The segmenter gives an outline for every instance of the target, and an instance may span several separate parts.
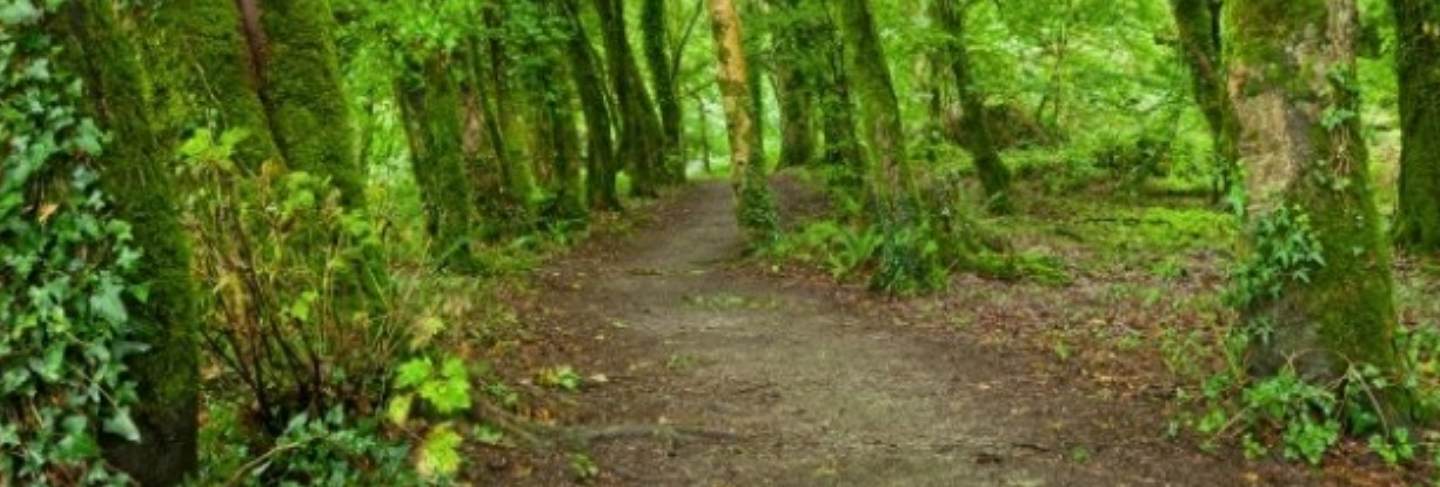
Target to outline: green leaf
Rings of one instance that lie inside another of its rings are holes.
[[[89,301],[92,310],[97,316],[113,325],[125,324],[128,320],[128,315],[121,296],[123,287],[110,280],[104,280],[100,285],[96,293],[91,296]]]
[[[16,26],[33,23],[41,18],[41,12],[28,0],[4,0],[4,4],[0,4],[0,25],[9,26]]]
[[[108,433],[114,434],[132,442],[138,443],[141,439],[141,435],[136,425],[130,415],[128,407],[122,407],[117,409],[114,415],[103,423],[103,430]]]
[[[406,362],[399,367],[397,373],[396,387],[401,388],[413,388],[429,380],[433,373],[433,365],[431,361],[427,356],[422,358],[412,359]]]
[[[471,404],[469,379],[459,378],[450,379],[429,381],[423,384],[420,389],[420,395],[432,405],[442,414],[448,414],[468,409]]]
[[[472,434],[476,441],[486,445],[497,446],[504,440],[504,432],[488,424],[481,424],[474,427]]]
[[[462,461],[459,452],[463,439],[461,435],[454,431],[450,423],[443,423],[430,430],[420,446],[416,469],[423,476],[430,479],[453,476],[458,471]]]
[[[394,424],[398,426],[404,426],[408,419],[412,406],[414,396],[410,394],[402,394],[392,399],[387,408],[386,417]]]

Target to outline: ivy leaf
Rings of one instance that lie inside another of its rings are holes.
[[[90,305],[93,312],[101,318],[113,325],[124,324],[128,319],[128,315],[121,297],[122,287],[110,280],[106,280],[101,283],[97,292],[90,297]]]
[[[102,426],[104,431],[121,437],[131,442],[138,443],[141,439],[140,433],[130,414],[128,407],[119,407],[111,418],[106,420]]]
[[[38,20],[41,16],[41,12],[28,0],[9,0],[0,6],[0,25],[11,26],[17,26],[32,23]]]
[[[429,432],[421,445],[416,467],[418,472],[424,477],[433,479],[437,477],[454,475],[459,469],[462,460],[458,450],[464,439],[454,430],[448,422],[435,427]]]

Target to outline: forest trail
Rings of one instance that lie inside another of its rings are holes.
[[[842,298],[835,289],[748,272],[740,265],[741,239],[733,219],[730,190],[725,182],[704,182],[658,205],[653,220],[599,252],[581,250],[544,270],[539,305],[557,331],[578,342],[568,358],[584,375],[605,374],[608,382],[588,389],[579,397],[585,424],[664,424],[734,433],[735,439],[685,438],[672,441],[640,436],[596,443],[590,455],[601,470],[600,485],[677,486],[837,485],[871,486],[1228,485],[1270,483],[1235,462],[1202,454],[1163,439],[1157,414],[1120,401],[1106,401],[1035,377],[1024,355],[995,350],[954,335],[905,327]],[[536,471],[521,484],[552,485],[565,479]]]

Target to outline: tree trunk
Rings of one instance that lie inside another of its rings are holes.
[[[164,104],[163,113],[172,114],[170,138],[177,138],[181,128],[203,121],[213,113],[219,115],[215,121],[220,131],[243,130],[249,135],[235,147],[234,159],[253,172],[265,161],[281,161],[282,157],[271,133],[270,121],[259,95],[259,52],[254,50],[240,27],[241,17],[234,0],[174,0],[160,3],[153,21],[159,38],[155,65],[172,66],[175,72],[155,80],[157,102]]]
[[[137,280],[150,285],[148,301],[127,303],[130,318],[138,332],[138,338],[152,348],[136,357],[129,367],[139,386],[140,401],[132,413],[142,438],[139,444],[112,437],[104,438],[105,453],[110,462],[144,485],[176,485],[197,466],[198,354],[197,337],[201,296],[191,280],[189,250],[177,215],[171,164],[172,148],[158,137],[152,119],[146,76],[134,44],[121,27],[114,5],[108,0],[74,0],[67,4],[64,16],[57,19],[69,61],[74,63],[93,104],[88,111],[112,136],[99,163],[101,187],[111,197],[115,214],[133,226],[134,246],[143,251]]]
[[[487,83],[494,108],[493,115],[497,120],[502,152],[501,164],[506,184],[505,199],[508,206],[511,230],[520,230],[531,227],[535,222],[534,201],[538,191],[532,166],[524,154],[522,137],[524,133],[520,118],[521,109],[515,102],[516,97],[509,83],[509,64],[507,45],[497,34],[490,37],[488,44],[488,76]],[[502,31],[506,19],[503,1],[491,0],[489,7],[485,10],[484,18],[487,28],[497,31]]]
[[[696,95],[696,111],[699,127],[700,155],[704,172],[707,176],[711,171],[711,150],[709,136],[709,114],[705,106],[704,98]]]
[[[331,179],[348,208],[363,208],[366,170],[360,166],[355,148],[353,128],[344,93],[333,34],[335,23],[328,1],[320,0],[271,0],[259,5],[259,21],[264,37],[252,40],[253,51],[261,53],[260,87],[275,142],[291,168]],[[256,0],[241,0],[241,4],[260,3]]]
[[[476,221],[471,204],[472,199],[465,165],[463,104],[460,89],[450,75],[452,64],[446,55],[431,54],[408,73],[401,73],[395,85],[411,155],[411,166],[420,195],[428,232],[433,240],[432,249],[437,262],[462,271],[473,269],[469,242],[473,235],[472,224]]]
[[[633,168],[632,190],[637,196],[652,197],[657,196],[663,162],[661,158],[661,128],[655,112],[654,105],[641,80],[628,37],[622,0],[595,0],[602,28],[609,74],[619,113],[620,128],[619,157],[621,163]]]
[[[1399,186],[1399,201],[1396,218],[1396,241],[1402,246],[1429,253],[1440,251],[1440,5],[1428,0],[1392,0],[1399,31],[1398,73],[1400,84],[1399,96],[1402,124],[1403,145]]]
[[[597,58],[579,16],[579,5],[577,0],[561,0],[568,27],[567,55],[570,66],[569,72],[579,97],[586,127],[586,162],[587,184],[590,208],[607,211],[620,210],[622,206],[617,192],[616,177],[619,167],[616,156],[611,125],[611,114],[603,89],[603,81],[596,65]]]
[[[1303,377],[1319,380],[1337,379],[1351,363],[1375,365],[1387,370],[1398,366],[1393,343],[1396,316],[1392,298],[1391,259],[1380,233],[1380,220],[1371,194],[1366,149],[1361,130],[1355,72],[1357,13],[1354,0],[1251,0],[1228,5],[1226,18],[1230,57],[1229,82],[1240,128],[1239,151],[1247,166],[1248,217],[1253,228],[1243,251],[1258,278],[1242,279],[1240,293],[1254,295],[1241,303],[1248,326],[1263,327],[1269,338],[1253,340],[1253,368],[1265,376],[1292,362]],[[1323,260],[1307,257],[1297,245],[1318,253]],[[1298,273],[1309,274],[1305,279],[1290,277]]]
[[[838,23],[832,17],[827,3],[820,0],[802,0],[806,13],[819,19],[820,24],[808,39],[820,52],[822,66],[817,71],[817,85],[816,89],[824,138],[823,160],[829,166],[836,169],[836,175],[831,184],[844,190],[862,190],[864,183],[864,160],[861,155],[856,126],[853,97],[851,93],[850,71],[846,59],[846,49],[838,31]]]
[[[665,0],[644,0],[642,11],[644,50],[651,75],[656,101],[659,109],[662,131],[661,146],[662,174],[664,182],[675,184],[683,182],[685,178],[685,164],[679,151],[683,128],[681,107],[677,92],[676,81],[673,71],[679,67],[670,65],[670,56],[667,51],[670,42]]]
[[[1219,173],[1217,178],[1216,197],[1226,193],[1239,177],[1237,165],[1239,159],[1234,107],[1230,101],[1221,54],[1222,50],[1221,28],[1222,0],[1169,0],[1178,29],[1180,56],[1184,59],[1191,73],[1194,98],[1207,122],[1215,148],[1214,155]]]
[[[778,231],[775,203],[769,190],[762,156],[753,143],[757,140],[755,118],[747,70],[747,57],[743,49],[740,19],[731,0],[709,0],[712,28],[719,67],[717,76],[726,115],[731,152],[731,178],[736,200],[737,221],[746,232],[749,244],[753,246],[763,245],[774,239]]]
[[[472,198],[475,205],[490,224],[485,238],[493,238],[498,236],[500,228],[511,223],[505,169],[508,161],[506,143],[488,86],[490,78],[485,53],[487,44],[476,38],[471,38],[467,44],[466,55],[467,70],[462,82],[462,89],[466,95],[466,107],[471,126],[467,127],[475,141],[474,151],[468,155],[468,167],[473,187]]]
[[[805,51],[811,47],[806,45],[808,35],[813,33],[816,20],[800,10],[800,0],[782,0],[777,3],[777,15],[787,20],[773,36],[776,65],[777,95],[781,116],[781,167],[795,167],[808,165],[815,156],[814,105],[815,94],[810,80],[815,70],[811,54]]]
[[[881,222],[903,224],[917,221],[915,212],[922,210],[915,200],[914,180],[905,153],[906,147],[898,100],[868,0],[841,0],[842,24],[850,70],[853,75],[862,111],[864,132],[870,143],[867,159],[873,161],[867,182],[870,196],[875,209],[881,212]]]
[[[949,66],[964,113],[963,126],[968,133],[970,149],[975,159],[975,165],[988,198],[989,206],[993,211],[1008,212],[1011,208],[1008,196],[1011,176],[994,144],[982,97],[973,83],[968,51],[965,45],[965,11],[952,0],[936,0],[933,4],[933,14],[939,26],[950,38],[945,41],[943,55]]]

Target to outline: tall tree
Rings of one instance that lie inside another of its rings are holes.
[[[657,105],[659,109],[662,132],[661,145],[662,169],[661,174],[665,182],[672,183],[683,182],[685,177],[684,164],[680,152],[682,132],[682,115],[679,96],[677,92],[677,79],[673,72],[679,67],[671,65],[669,25],[665,0],[644,0],[642,7],[643,48],[650,72]],[[675,48],[683,50],[683,45]]]
[[[1253,341],[1253,365],[1260,374],[1272,373],[1288,363],[1295,365],[1301,376],[1319,379],[1338,378],[1352,362],[1388,368],[1398,366],[1393,339],[1397,320],[1392,297],[1391,259],[1380,231],[1380,219],[1371,193],[1366,146],[1361,131],[1355,72],[1358,15],[1354,0],[1251,0],[1228,5],[1225,25],[1231,94],[1240,126],[1240,153],[1247,166],[1247,213],[1252,229],[1244,245],[1245,265],[1238,284],[1246,322],[1266,329],[1267,338]]]
[[[244,28],[249,34],[251,49],[262,68],[259,78],[260,94],[266,107],[274,139],[291,168],[330,178],[348,207],[359,208],[364,206],[365,169],[360,165],[355,147],[354,131],[345,96],[334,39],[335,21],[327,0],[279,0],[275,1],[239,0]]]
[[[1180,55],[1191,72],[1193,96],[1207,122],[1215,148],[1214,155],[1219,173],[1216,195],[1227,192],[1238,178],[1237,164],[1239,159],[1234,108],[1230,100],[1222,57],[1222,18],[1223,0],[1169,0],[1178,31]]]
[[[447,53],[435,52],[409,63],[414,65],[398,76],[395,88],[410,149],[412,169],[420,195],[428,232],[432,238],[437,261],[456,270],[469,270],[472,266],[469,240],[475,236],[472,227],[476,220],[466,173],[465,151],[462,146],[464,129],[463,106],[459,86],[453,78],[452,69],[453,61]]]
[[[1399,29],[1398,70],[1400,84],[1399,95],[1403,141],[1399,195],[1395,229],[1397,241],[1400,245],[1427,252],[1440,251],[1440,5],[1427,0],[1391,0]]]
[[[869,144],[867,158],[870,162],[870,173],[866,180],[873,207],[878,212],[882,224],[903,225],[917,221],[918,212],[922,210],[918,203],[911,169],[905,155],[906,145],[898,100],[883,47],[875,24],[873,12],[868,0],[845,0],[839,1],[847,59],[856,87],[861,109],[863,131]]]
[[[580,18],[578,0],[560,0],[568,26],[566,51],[570,67],[569,72],[579,98],[585,121],[587,146],[586,155],[587,191],[592,208],[603,210],[619,210],[621,205],[616,184],[616,174],[619,169],[612,131],[612,115],[604,93],[602,77],[597,67],[596,56]]]
[[[486,4],[483,14],[483,20],[490,33],[488,40],[484,67],[488,76],[484,81],[492,107],[492,118],[496,120],[497,125],[495,129],[499,137],[497,150],[500,154],[501,169],[506,184],[504,199],[509,211],[510,226],[517,230],[531,226],[534,222],[534,204],[539,191],[536,184],[534,170],[523,149],[524,144],[519,91],[511,82],[511,47],[506,37],[507,30],[512,26],[507,4],[502,0],[492,0]]]
[[[1002,212],[1010,210],[1009,191],[1011,175],[1000,156],[991,136],[987,112],[981,95],[973,80],[968,50],[965,44],[965,10],[971,3],[967,1],[964,6],[957,5],[957,0],[935,0],[932,6],[932,14],[940,28],[949,37],[943,41],[942,56],[948,65],[964,112],[963,127],[968,133],[969,147],[974,156],[976,168],[988,198],[990,208]]]
[[[838,22],[833,16],[827,2],[823,0],[801,0],[805,13],[817,19],[818,24],[806,41],[818,50],[820,58],[815,78],[818,106],[824,139],[823,161],[836,172],[832,184],[845,189],[858,190],[863,186],[864,161],[860,153],[850,76],[845,46],[840,34]]]
[[[771,0],[776,21],[775,33],[772,37],[775,65],[776,91],[781,117],[781,167],[804,166],[815,157],[814,105],[815,95],[811,80],[819,70],[816,55],[808,44],[814,36],[819,19],[802,8],[801,0]]]
[[[627,33],[623,0],[594,0],[600,20],[612,93],[616,100],[620,132],[618,152],[620,161],[634,169],[632,191],[639,196],[656,196],[663,166],[661,143],[661,127],[652,101],[640,76]]]
[[[116,214],[133,226],[134,245],[143,250],[140,281],[149,286],[149,298],[144,302],[128,302],[129,318],[139,329],[139,338],[150,346],[150,351],[135,358],[130,369],[138,381],[141,401],[132,413],[140,434],[140,444],[114,438],[105,442],[107,459],[145,485],[176,485],[195,468],[197,461],[197,423],[199,368],[197,341],[200,296],[191,279],[188,249],[176,210],[177,203],[170,164],[172,147],[161,138],[152,119],[147,77],[130,33],[125,31],[111,0],[72,0],[54,26],[65,42],[67,60],[81,76],[92,104],[87,111],[111,133],[111,139],[99,164],[102,188],[113,197]]]
[[[751,245],[763,245],[773,239],[778,231],[775,203],[769,189],[763,155],[754,144],[757,139],[755,118],[757,114],[752,112],[751,93],[747,68],[747,57],[743,49],[741,20],[731,0],[709,0],[712,28],[718,61],[717,79],[726,115],[731,151],[731,178],[736,200],[737,221],[746,232]]]

